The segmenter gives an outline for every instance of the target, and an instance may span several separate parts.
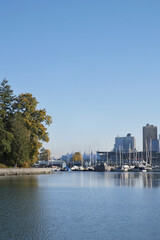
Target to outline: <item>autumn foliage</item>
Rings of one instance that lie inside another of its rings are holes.
[[[80,152],[76,152],[74,153],[72,158],[74,158],[71,160],[75,161],[79,161],[79,162],[83,161],[83,160],[82,156]]]
[[[33,97],[31,93],[23,93],[18,96],[13,95],[13,92],[8,84],[8,80],[3,80],[0,87],[0,163],[8,166],[12,166],[27,167],[31,165],[37,161],[40,147],[42,146],[41,141],[49,142],[49,138],[46,126],[48,126],[53,122],[50,116],[46,114],[46,109],[37,109],[37,105],[38,103],[35,97]]]

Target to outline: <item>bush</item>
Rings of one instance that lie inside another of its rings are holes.
[[[20,166],[23,168],[29,168],[30,167],[30,163],[28,162],[22,162],[24,163]]]
[[[3,164],[0,163],[0,168],[7,168],[7,166]]]

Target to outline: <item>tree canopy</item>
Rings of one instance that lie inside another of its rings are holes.
[[[49,149],[45,149],[43,146],[40,150],[39,156],[39,160],[41,161],[45,161],[50,160],[50,150]]]
[[[82,156],[80,152],[76,152],[74,153],[72,159],[73,157],[73,161],[83,161],[83,160]]]
[[[37,161],[38,157],[39,151],[38,151],[41,146],[41,141],[49,142],[49,138],[46,125],[47,127],[53,122],[50,116],[46,114],[46,109],[37,109],[38,102],[35,97],[33,97],[31,93],[23,93],[18,96],[14,96],[10,86],[7,80],[3,80],[0,86],[0,163],[10,166],[18,165],[17,166],[29,165]]]

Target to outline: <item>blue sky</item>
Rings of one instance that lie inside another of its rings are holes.
[[[109,150],[113,149],[114,139],[117,135],[124,136],[129,132],[136,136],[137,148],[142,149],[142,127],[147,123],[153,124],[160,127],[159,121],[160,113],[159,105],[160,71],[160,1],[140,0],[131,1],[117,0],[110,1],[104,0],[48,0],[18,1],[0,0],[0,79],[7,78],[12,88],[16,94],[30,92],[39,100],[39,108],[46,108],[47,112],[53,119],[53,124],[48,129],[50,136],[50,142],[44,146],[50,149],[55,157],[72,151]]]

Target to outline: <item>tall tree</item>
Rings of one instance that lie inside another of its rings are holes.
[[[0,119],[2,120],[1,125],[2,123],[6,126],[4,127],[7,128],[9,127],[9,122],[10,118],[13,113],[13,109],[12,106],[14,102],[15,96],[13,94],[13,89],[12,91],[10,85],[8,85],[8,81],[5,79],[4,79],[1,84],[0,87]]]
[[[49,139],[46,125],[47,126],[51,124],[52,120],[50,116],[46,114],[46,110],[42,109],[38,110],[37,107],[38,101],[29,93],[21,94],[17,97],[13,96],[13,91],[8,84],[8,81],[4,79],[0,86],[0,163],[3,163],[7,165],[14,165],[23,166],[24,162],[32,163],[36,161],[39,153],[38,150],[41,146],[41,141],[49,142]]]
[[[15,112],[17,112],[21,113],[24,121],[24,123],[27,129],[30,133],[30,158],[33,162],[37,160],[38,150],[41,146],[41,144],[40,140],[47,142],[49,141],[49,139],[47,129],[45,126],[49,126],[52,122],[52,120],[50,116],[46,114],[46,110],[42,109],[38,110],[37,107],[38,102],[37,102],[36,98],[31,95],[33,94],[27,93],[25,94],[20,94],[16,99],[13,107]]]
[[[10,165],[10,160],[11,146],[13,138],[13,134],[10,132],[5,130],[4,127],[4,126],[1,120],[0,121],[0,163],[7,164],[5,165]]]
[[[50,159],[50,150],[49,149],[45,149],[43,146],[40,150],[39,156],[39,160],[44,161],[42,160],[47,161]]]
[[[13,139],[13,135],[11,132],[11,117],[13,113],[12,109],[12,105],[14,101],[13,89],[12,91],[9,84],[8,86],[8,81],[4,79],[1,84],[0,87],[0,162],[7,164],[8,164],[10,157],[9,159],[9,155],[11,151],[11,144]]]
[[[25,164],[29,165],[31,161],[30,160],[30,133],[27,129],[24,123],[24,121],[22,116],[20,113],[16,113],[14,116],[14,118],[12,120],[12,130],[13,138],[11,146],[12,146],[11,159],[10,163],[13,165],[18,165],[16,166],[21,167]]]
[[[79,162],[83,161],[83,158],[80,152],[75,152],[73,155],[72,160],[75,161],[81,161]]]

